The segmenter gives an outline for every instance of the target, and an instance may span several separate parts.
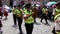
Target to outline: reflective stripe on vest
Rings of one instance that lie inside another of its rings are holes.
[[[54,20],[58,20],[57,19],[60,15],[60,14],[59,14],[55,16],[54,19]]]
[[[26,19],[25,18],[25,23],[29,24],[34,23],[34,18],[31,16],[29,17]],[[24,12],[27,16],[27,14],[32,14],[32,12],[31,11],[27,11],[27,9],[25,9]]]

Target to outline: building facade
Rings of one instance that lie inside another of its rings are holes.
[[[35,4],[39,4],[43,5],[41,4],[48,2],[53,0],[50,0],[0,0],[4,6],[4,4],[5,4],[9,6],[11,2],[12,3],[14,2],[12,1],[16,1],[18,5],[19,4],[20,4],[21,1],[25,1],[25,3],[30,3]],[[56,1],[54,0],[52,1]]]

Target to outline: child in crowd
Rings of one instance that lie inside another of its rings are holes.
[[[9,11],[5,8],[4,7],[4,12],[5,20],[7,20],[8,12]]]

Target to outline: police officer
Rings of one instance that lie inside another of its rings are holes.
[[[19,29],[20,33],[18,34],[23,34],[21,26],[22,24],[23,19],[22,16],[23,18],[22,11],[19,9],[21,9],[20,6],[21,5],[18,5],[16,10],[16,14],[18,22]]]
[[[55,10],[53,14],[55,15],[54,18],[55,24],[59,25],[57,24],[58,22],[57,21],[59,20],[57,20],[60,15],[60,3],[59,1],[56,5],[56,6]],[[60,31],[56,30],[56,25],[55,28],[55,33],[53,32],[55,34],[57,32],[60,32]],[[56,24],[56,22],[57,22],[57,23]],[[59,28],[59,27],[58,26],[58,28]],[[59,33],[57,33],[57,34],[58,34]]]
[[[34,4],[34,8],[33,6],[32,11],[35,13],[33,15],[35,24],[37,24],[36,19],[38,16],[38,9],[36,8],[36,4]]]
[[[34,18],[32,16],[33,12],[30,10],[30,6],[32,5],[28,4],[27,4],[24,9],[24,18],[26,30],[27,34],[32,34],[33,28]]]
[[[16,6],[14,6],[13,11],[12,9],[13,14],[14,26],[15,27],[17,25],[16,20],[17,19],[16,14]]]
[[[41,23],[44,17],[44,20],[45,18],[46,24],[48,24],[47,19],[48,10],[45,5],[44,8],[42,10],[42,14]]]
[[[60,3],[59,1],[56,5],[56,7],[53,13],[54,16],[55,14],[55,17],[60,14]],[[55,18],[54,19],[55,21]]]

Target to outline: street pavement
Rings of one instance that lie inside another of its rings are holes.
[[[51,25],[45,25],[44,23],[45,21],[43,19],[43,23],[40,22],[40,18],[37,18],[36,20],[38,24],[34,24],[34,28],[32,34],[53,34],[52,31],[54,26],[54,22],[52,22],[48,20],[48,23]],[[8,20],[4,20],[5,17],[3,17],[2,22],[3,25],[2,29],[3,33],[1,34],[18,34],[19,33],[19,29],[17,25],[17,27],[12,27],[14,23],[13,20],[13,18],[12,13],[9,13]],[[26,34],[25,25],[24,21],[23,19],[22,27],[23,33]]]

